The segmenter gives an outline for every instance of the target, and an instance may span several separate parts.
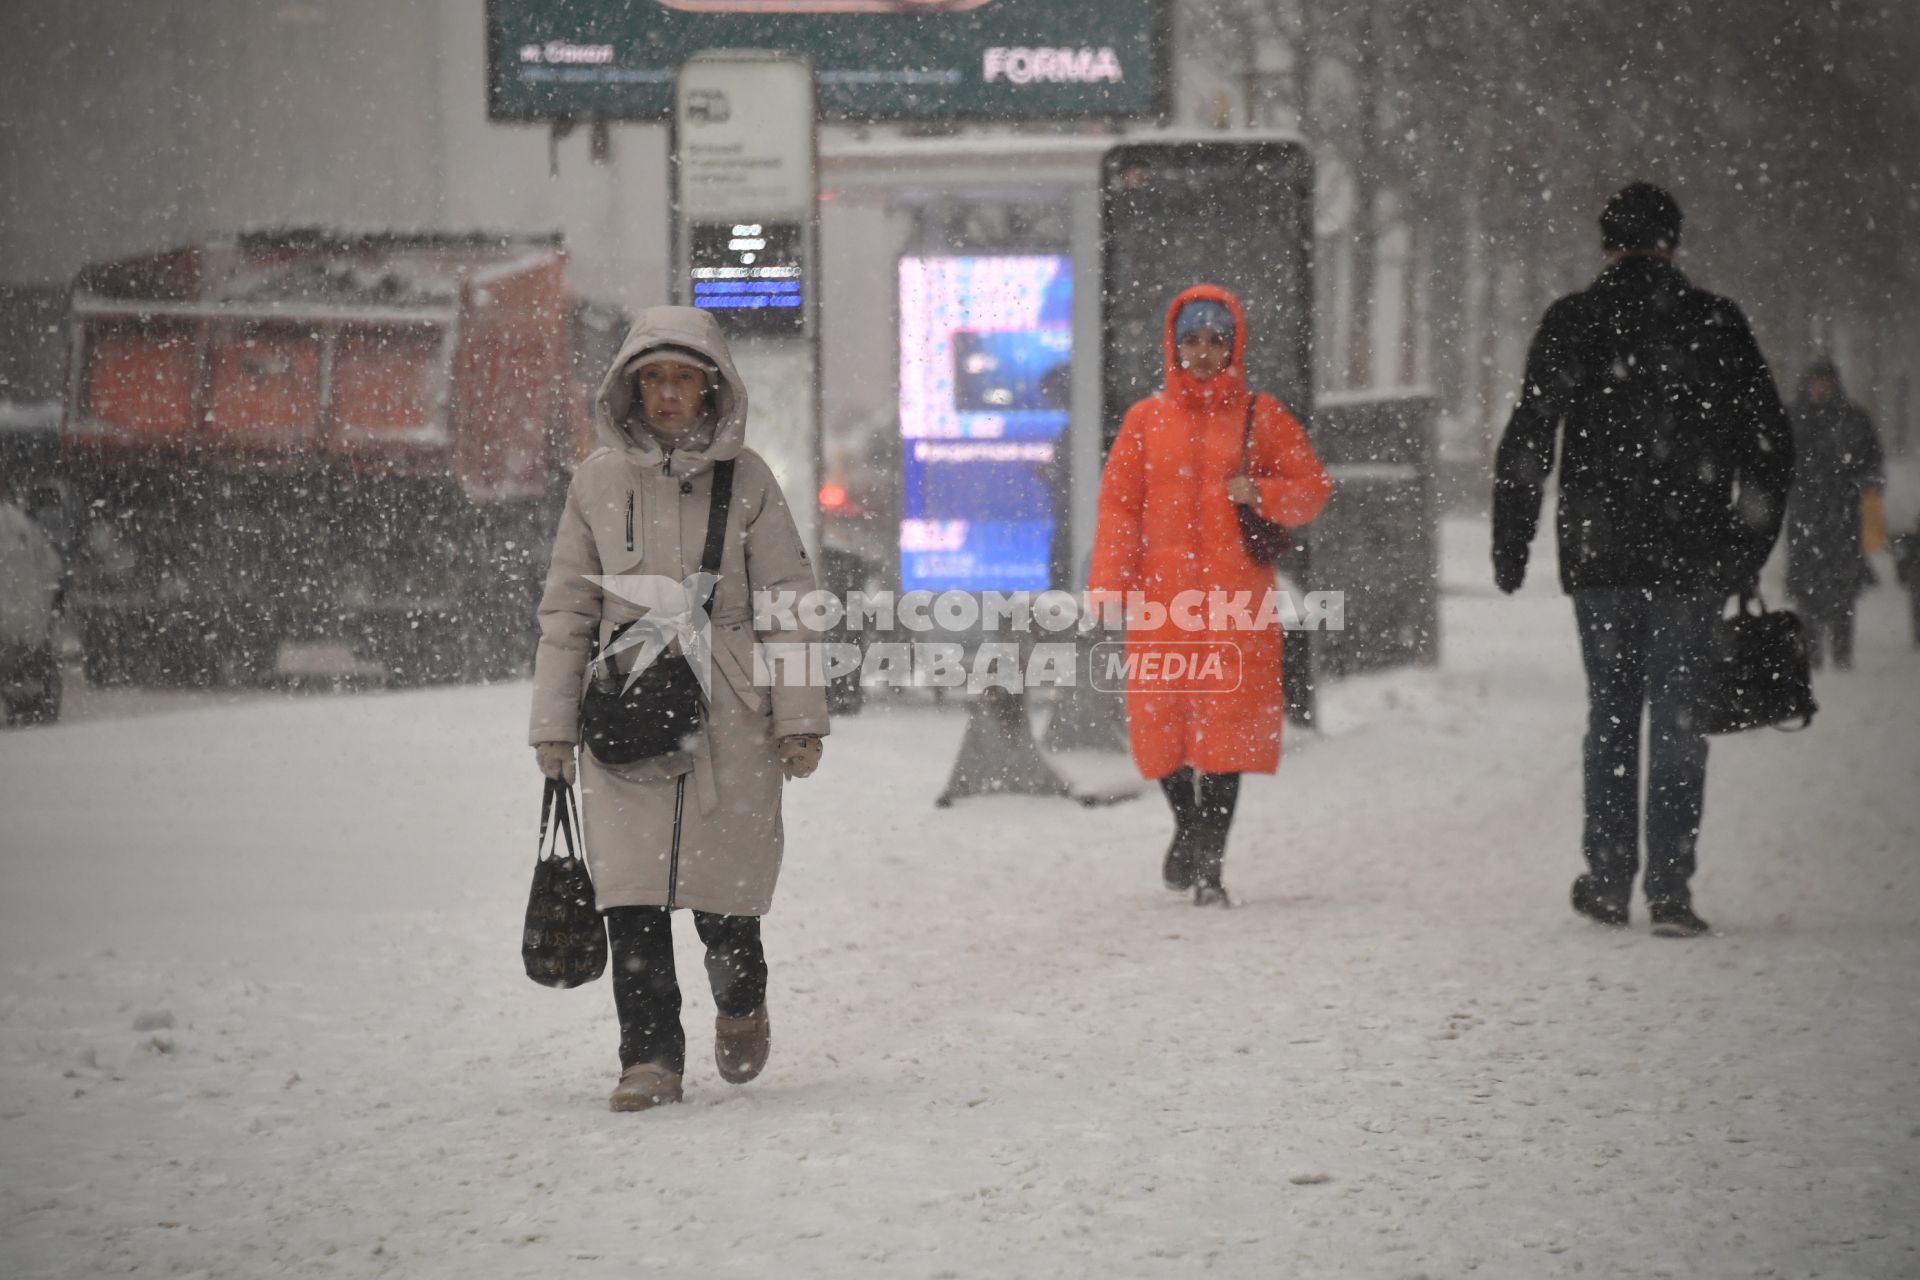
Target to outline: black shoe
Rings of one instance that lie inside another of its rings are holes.
[[[1168,849],[1163,862],[1163,881],[1168,889],[1183,892],[1193,888],[1195,881],[1195,876],[1191,849],[1183,833],[1176,835]]]
[[[1710,932],[1710,925],[1695,913],[1689,903],[1666,903],[1650,906],[1652,921],[1652,932],[1655,936],[1667,938],[1690,938],[1702,936]]]
[[[1581,875],[1572,883],[1571,904],[1575,911],[1599,923],[1612,927],[1626,927],[1629,923],[1629,908],[1626,896],[1602,892],[1591,875]]]
[[[1224,832],[1204,828],[1194,838],[1192,846],[1194,905],[1227,907],[1233,905],[1222,885],[1222,875]]]
[[[1183,892],[1192,888],[1196,878],[1194,851],[1195,796],[1193,775],[1191,769],[1181,768],[1159,780],[1175,821],[1175,832],[1163,862],[1163,881],[1168,889]]]

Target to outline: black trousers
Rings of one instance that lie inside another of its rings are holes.
[[[1802,604],[1803,633],[1808,647],[1810,667],[1820,669],[1829,650],[1837,670],[1848,670],[1852,666],[1856,607],[1853,599],[1838,603],[1824,602],[1818,606]]]
[[[616,907],[606,910],[614,998],[620,1025],[620,1058],[623,1069],[643,1063],[661,1064],[679,1075],[685,1071],[685,1035],[680,1019],[682,999],[675,969],[670,913],[661,907]],[[723,915],[693,911],[694,924],[706,949],[705,965],[718,1013],[738,1018],[756,1010],[765,1001],[768,973],[762,945],[759,917]]]
[[[1709,755],[1706,737],[1692,728],[1688,716],[1695,682],[1710,645],[1711,629],[1721,602],[1712,596],[1652,592],[1629,588],[1576,591],[1573,599],[1588,687],[1589,715],[1584,747],[1584,804],[1583,851],[1599,890],[1622,899],[1629,895],[1638,868],[1642,821],[1640,802],[1643,710],[1647,721],[1645,837],[1647,859],[1644,892],[1650,904],[1689,903]]]
[[[1198,883],[1218,888],[1230,827],[1237,804],[1241,775],[1237,773],[1197,773],[1189,767],[1183,767],[1159,780],[1176,820],[1176,840],[1188,850]]]

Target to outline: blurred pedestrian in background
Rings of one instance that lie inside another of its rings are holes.
[[[1881,442],[1868,414],[1845,396],[1835,363],[1822,357],[1809,364],[1792,409],[1796,462],[1788,515],[1788,592],[1802,613],[1813,667],[1819,668],[1829,653],[1837,670],[1852,667],[1856,597],[1871,580],[1866,552],[1884,547],[1885,529],[1877,520],[1885,476]],[[1862,535],[1866,525],[1882,546],[1870,546]]]

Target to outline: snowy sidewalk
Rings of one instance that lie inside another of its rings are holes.
[[[690,1057],[687,1105],[642,1117],[606,1113],[617,1036],[606,985],[554,994],[525,981],[516,954],[539,786],[522,739],[525,686],[267,702],[0,735],[0,1274],[445,1277],[812,1276],[1915,1276],[1920,1258],[1920,665],[1890,591],[1867,597],[1859,671],[1821,680],[1815,728],[1715,741],[1697,898],[1718,936],[1678,943],[1605,930],[1572,916],[1582,698],[1569,608],[1541,569],[1515,601],[1471,589],[1446,597],[1445,666],[1335,686],[1320,740],[1297,738],[1279,778],[1249,780],[1226,871],[1240,908],[1203,914],[1157,886],[1170,821],[1156,796],[1106,810],[1007,798],[932,808],[963,726],[961,712],[906,707],[840,722],[819,778],[790,788],[788,866],[768,935],[775,1041],[767,1075],[738,1090],[712,1072],[711,1013],[689,927],[680,929]]]

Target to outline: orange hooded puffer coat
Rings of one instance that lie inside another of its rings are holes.
[[[1164,333],[1166,380],[1162,392],[1131,406],[1109,456],[1101,484],[1097,530],[1088,583],[1092,592],[1136,592],[1164,607],[1183,592],[1249,593],[1254,611],[1276,582],[1274,572],[1248,557],[1226,482],[1240,472],[1249,392],[1245,382],[1246,322],[1241,302],[1227,290],[1203,283],[1180,293],[1168,310]],[[1133,757],[1144,778],[1161,778],[1185,765],[1204,772],[1274,772],[1279,764],[1284,705],[1281,675],[1283,631],[1277,626],[1246,630],[1202,607],[1199,630],[1178,625],[1170,613],[1158,626],[1129,610],[1127,637],[1129,722]],[[1286,526],[1302,526],[1321,512],[1332,488],[1298,421],[1271,396],[1257,395],[1248,472],[1260,492],[1259,513]],[[1208,298],[1226,304],[1236,321],[1232,361],[1220,374],[1202,384],[1179,365],[1173,335],[1174,318],[1185,302]],[[1226,680],[1204,659],[1224,654],[1227,658]]]

